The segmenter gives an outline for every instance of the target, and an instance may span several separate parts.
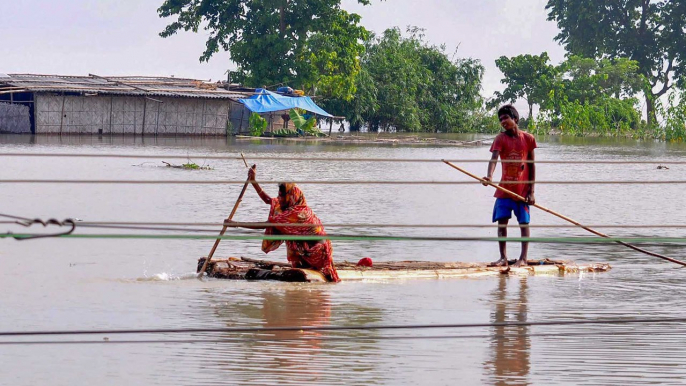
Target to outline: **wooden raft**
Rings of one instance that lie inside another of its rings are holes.
[[[508,274],[527,275],[558,275],[568,273],[591,272],[602,272],[607,271],[611,268],[609,264],[603,263],[594,263],[578,265],[572,262],[546,259],[542,260],[530,260],[528,267],[514,268],[491,267],[484,263],[470,263],[454,262],[448,263],[415,261],[378,262],[372,267],[359,267],[354,263],[345,261],[335,264],[341,281],[364,280],[419,279],[436,279]],[[213,259],[208,263],[207,272],[210,277],[234,280],[274,280],[290,282],[325,282],[326,280],[320,272],[308,269],[292,268],[289,263],[253,259],[231,257],[223,259]],[[198,260],[198,271],[205,261],[204,257]],[[513,259],[509,264],[515,264]]]

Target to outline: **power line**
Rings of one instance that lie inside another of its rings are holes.
[[[487,328],[504,327],[562,326],[579,325],[625,325],[655,323],[686,323],[686,317],[657,317],[653,318],[621,318],[599,319],[567,320],[558,320],[531,322],[526,321],[508,322],[480,323],[430,324],[396,325],[333,326],[293,326],[271,327],[239,327],[217,328],[171,328],[149,329],[110,329],[88,330],[52,330],[30,331],[0,331],[0,336],[39,336],[95,335],[150,334],[177,334],[200,333],[252,333],[314,331],[360,331],[383,330],[410,330]]]
[[[344,342],[355,341],[361,341],[416,340],[474,339],[489,339],[538,338],[553,337],[557,339],[586,336],[631,336],[636,335],[645,336],[647,332],[639,331],[605,331],[583,332],[547,333],[523,333],[518,331],[508,334],[486,334],[464,335],[428,335],[424,336],[418,335],[386,336],[357,336],[335,337],[328,336],[314,337],[285,338],[267,337],[242,338],[198,339],[116,340],[105,339],[97,340],[50,340],[18,341],[0,341],[0,346],[5,345],[72,345],[95,344],[195,344],[199,343],[212,344],[246,343],[259,342],[331,342],[340,341]],[[672,331],[662,332],[651,331],[649,336],[684,336],[684,332],[676,332]]]
[[[436,241],[491,242],[505,241],[512,242],[551,243],[564,244],[603,244],[620,242],[635,243],[686,243],[686,237],[612,237],[608,238],[586,237],[473,237],[413,236],[379,235],[296,235],[221,235],[174,234],[72,234],[64,234],[50,235],[50,237],[80,239],[147,239],[210,240],[220,239],[225,240],[273,240],[296,241],[318,241],[322,240],[341,241]],[[9,233],[0,234],[0,238],[33,238],[45,235],[29,233]]]
[[[125,229],[185,231],[215,231],[215,227],[220,227],[226,224],[219,222],[118,222],[96,221],[80,221],[76,223],[80,227]],[[578,225],[568,224],[537,224],[533,225],[529,224],[520,225],[515,223],[506,225],[502,224],[394,224],[352,223],[326,223],[321,226],[328,228],[344,227],[349,228],[464,228],[503,228],[507,227],[516,228],[522,227],[529,228],[578,228]],[[686,228],[686,224],[662,224],[628,225],[607,224],[603,225],[588,225],[588,227],[597,228],[632,229],[673,229]],[[286,224],[280,223],[258,222],[239,222],[241,226],[283,226]],[[312,227],[312,224],[302,223],[288,223],[287,227]],[[213,227],[212,229],[172,228],[160,228],[174,226],[182,227],[195,226]],[[0,224],[10,224],[15,222],[10,221],[0,222]]]
[[[9,152],[0,154],[3,157],[56,157],[79,158],[115,158],[156,159],[188,159],[195,158],[209,160],[242,160],[241,155],[231,156],[203,155],[196,154],[192,155],[168,154],[163,155],[145,154],[113,154],[91,153],[24,153]],[[268,160],[279,161],[309,161],[354,162],[401,162],[424,163],[443,163],[444,159],[404,158],[372,158],[350,157],[283,157],[252,155],[246,155],[246,158],[252,161],[264,161]],[[622,161],[614,160],[583,160],[579,161],[545,160],[528,161],[512,160],[503,160],[499,162],[554,164],[640,164],[679,165],[686,164],[686,161],[670,160],[643,161],[639,160]],[[489,163],[488,159],[446,159],[444,160],[454,163]]]
[[[208,185],[245,185],[245,180],[106,180],[84,179],[80,180],[68,179],[3,179],[0,183],[7,184],[119,184],[145,185],[149,184],[156,185],[185,184]],[[286,182],[295,183],[303,185],[475,185],[482,183],[478,181],[438,181],[426,180],[422,181],[384,180],[303,180],[299,181],[271,180],[255,181],[260,184],[278,184]],[[649,184],[668,185],[679,185],[686,184],[686,180],[663,180],[657,181],[635,180],[599,180],[593,181],[588,180],[584,181],[501,181],[501,185],[527,184],[566,185],[645,185]]]

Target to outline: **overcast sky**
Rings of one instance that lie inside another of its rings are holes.
[[[224,72],[232,65],[227,53],[219,52],[207,63],[200,63],[198,59],[204,49],[206,33],[180,33],[170,38],[162,39],[158,34],[172,19],[159,19],[156,10],[163,0],[0,0],[0,73],[30,73],[80,75],[126,75],[173,76],[216,80],[225,78]],[[500,83],[501,76],[493,61],[502,55],[537,54],[547,50],[554,64],[563,59],[564,51],[553,39],[557,32],[556,24],[546,21],[545,0],[391,0],[382,2],[374,0],[370,6],[361,6],[354,0],[343,0],[343,8],[362,15],[362,25],[378,33],[396,25],[404,29],[409,25],[424,28],[427,40],[436,45],[445,44],[450,53],[459,45],[458,56],[479,59],[486,68],[483,84],[483,94],[488,97],[495,91],[503,88]]]

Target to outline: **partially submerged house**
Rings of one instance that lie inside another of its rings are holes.
[[[279,128],[287,125],[282,116],[285,111],[249,104],[244,104],[245,100],[254,100],[255,90],[225,83],[210,83],[199,80],[167,77],[131,77],[73,76],[18,74],[0,74],[0,132],[42,134],[159,135],[224,136],[248,131],[248,119],[254,109],[268,120],[268,128]],[[319,108],[318,114],[330,115]]]

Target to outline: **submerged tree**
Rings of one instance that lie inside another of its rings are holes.
[[[675,79],[678,83],[684,83],[684,63],[686,52],[686,2],[673,0],[619,0],[609,1],[587,0],[548,0],[549,20],[555,20],[561,31],[556,38],[572,54],[594,58],[627,58],[637,62],[639,71],[650,83],[645,89],[648,123],[656,123],[655,101],[673,87]]]
[[[327,101],[333,110],[345,115],[354,130],[366,125],[370,131],[386,130],[443,132],[466,131],[466,126],[473,122],[472,115],[483,105],[480,93],[483,67],[476,59],[450,59],[445,52],[445,47],[430,46],[424,41],[421,28],[408,28],[409,37],[404,37],[398,28],[387,29],[381,36],[375,36],[367,42],[360,75],[357,80],[357,91],[353,100],[342,104],[335,101]]]
[[[361,16],[347,12],[340,7],[341,0],[165,0],[157,12],[162,17],[177,16],[177,20],[169,24],[160,35],[167,38],[181,30],[198,32],[201,28],[209,32],[206,48],[199,60],[206,61],[221,48],[229,52],[232,61],[238,65],[237,75],[239,80],[252,85],[270,85],[287,84],[331,97],[350,99],[355,91],[355,78],[359,71],[359,57],[363,51],[363,42],[369,34],[359,23]],[[369,4],[369,0],[357,0],[362,4]]]
[[[508,86],[502,93],[496,92],[494,102],[499,104],[505,102],[514,102],[519,99],[525,99],[529,107],[528,118],[532,117],[534,105],[541,105],[545,102],[552,87],[551,85],[555,80],[556,70],[554,66],[549,63],[549,58],[547,52],[544,52],[540,55],[521,55],[510,58],[503,56],[496,60],[496,65],[505,77],[500,81]]]
[[[593,103],[606,97],[613,97],[617,99],[634,96],[644,88],[645,80],[638,72],[638,63],[624,58],[614,60],[604,59],[599,60],[572,55],[557,67],[559,77],[554,84],[554,88],[558,93],[562,92],[569,101],[577,101],[581,103]]]

